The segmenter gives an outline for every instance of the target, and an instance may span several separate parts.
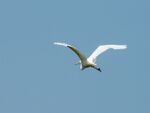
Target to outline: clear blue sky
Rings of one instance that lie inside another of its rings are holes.
[[[0,3],[0,113],[150,113],[150,63],[150,45],[149,47],[150,39],[150,9],[148,0],[66,0],[1,0]],[[79,59],[69,49],[53,45],[54,41],[62,41],[74,45],[87,55],[90,55],[93,50],[100,44],[128,44],[128,50],[114,51],[108,51],[98,58],[97,63],[101,68],[103,72],[101,73],[93,69],[88,69],[81,71],[78,66],[73,65]]]

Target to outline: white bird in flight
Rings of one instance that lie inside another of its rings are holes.
[[[113,50],[122,49],[126,49],[127,47],[127,45],[101,45],[96,48],[96,49],[88,58],[82,53],[77,49],[74,47],[70,45],[65,43],[55,42],[54,43],[55,45],[59,45],[64,46],[69,48],[74,52],[75,52],[80,59],[80,61],[79,61],[75,64],[79,64],[80,65],[80,69],[83,70],[86,68],[92,67],[93,68],[101,72],[101,69],[97,67],[95,61],[96,63],[96,58],[101,54],[109,49],[115,49]]]

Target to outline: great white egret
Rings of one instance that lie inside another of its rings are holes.
[[[79,61],[75,64],[79,64],[80,65],[80,69],[83,70],[86,68],[92,67],[93,68],[101,72],[101,69],[97,67],[96,68],[96,64],[95,61],[96,63],[96,58],[101,54],[107,50],[110,49],[115,49],[113,50],[122,49],[126,49],[127,47],[127,45],[104,45],[98,46],[94,52],[90,55],[91,56],[87,58],[86,56],[77,49],[74,47],[70,45],[65,43],[55,42],[53,43],[56,45],[58,45],[67,47],[77,54],[77,55],[80,59],[80,61]]]

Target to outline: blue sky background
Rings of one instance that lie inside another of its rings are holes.
[[[148,0],[23,0],[1,0],[0,3],[0,113],[150,113],[150,74],[149,70],[150,66],[150,55],[149,51],[150,35],[150,17],[149,13],[150,9]],[[87,55],[90,55],[97,46],[103,44],[128,44],[128,50],[112,51],[108,51],[98,58],[97,63],[102,69],[102,74],[93,69],[88,69],[81,71],[78,66],[73,63],[79,60],[69,49],[53,45],[54,41],[66,42],[74,45]]]

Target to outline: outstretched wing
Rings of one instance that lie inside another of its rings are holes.
[[[127,47],[127,45],[102,45],[98,47],[97,48],[91,55],[88,59],[89,61],[94,62],[95,62],[97,57],[101,54],[109,49],[115,49],[113,50],[122,49],[126,49]]]
[[[84,54],[82,54],[79,50],[74,47],[70,45],[65,43],[55,42],[54,43],[55,45],[59,45],[64,46],[69,48],[74,52],[75,52],[80,59],[82,63],[83,62],[87,60],[87,59]]]

